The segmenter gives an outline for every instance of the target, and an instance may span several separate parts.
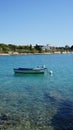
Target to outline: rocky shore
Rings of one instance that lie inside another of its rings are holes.
[[[69,52],[71,51],[66,51],[68,52],[64,51],[65,52],[55,51],[57,52],[53,52],[41,53],[21,53],[15,52],[11,54],[9,53],[0,53],[0,56],[4,56],[17,55],[36,55],[49,54],[73,54],[73,51]]]

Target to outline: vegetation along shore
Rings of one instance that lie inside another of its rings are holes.
[[[34,46],[30,45],[32,44],[28,45],[18,45],[8,44],[0,43],[0,55],[19,55],[34,54],[59,54],[72,53],[73,55],[73,44],[70,48],[67,44],[65,47],[56,47],[48,45],[37,45],[37,44]]]

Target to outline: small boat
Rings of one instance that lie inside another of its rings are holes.
[[[14,68],[14,72],[16,73],[27,74],[44,74],[46,69],[48,68],[42,67],[38,67],[36,68]]]

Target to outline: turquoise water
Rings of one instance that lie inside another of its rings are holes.
[[[0,130],[73,130],[73,54],[60,54],[52,55],[54,54],[50,55],[35,55],[15,56],[0,56]],[[54,74],[50,75],[50,74],[46,72],[43,76],[43,74],[34,74],[19,75],[15,75],[13,71],[13,68],[20,67],[33,67],[45,65],[48,69],[48,71],[52,70]]]

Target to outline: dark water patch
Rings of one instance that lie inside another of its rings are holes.
[[[46,111],[48,112],[46,113],[52,113],[49,115],[53,116],[53,113],[54,115],[56,111],[58,107],[58,105],[60,100],[57,98],[55,94],[51,94],[50,92],[44,92],[43,98]]]
[[[47,102],[51,101],[49,102],[55,102],[56,101],[55,97],[50,95],[51,94],[47,92],[45,93],[44,94],[44,100]]]
[[[59,105],[59,107],[57,113],[53,118],[51,121],[52,121],[52,125],[54,128],[54,130],[73,130],[73,102],[67,101],[62,101]]]
[[[6,121],[10,120],[10,116],[5,114],[1,113],[0,118],[0,120],[5,120],[3,121],[7,120]]]

